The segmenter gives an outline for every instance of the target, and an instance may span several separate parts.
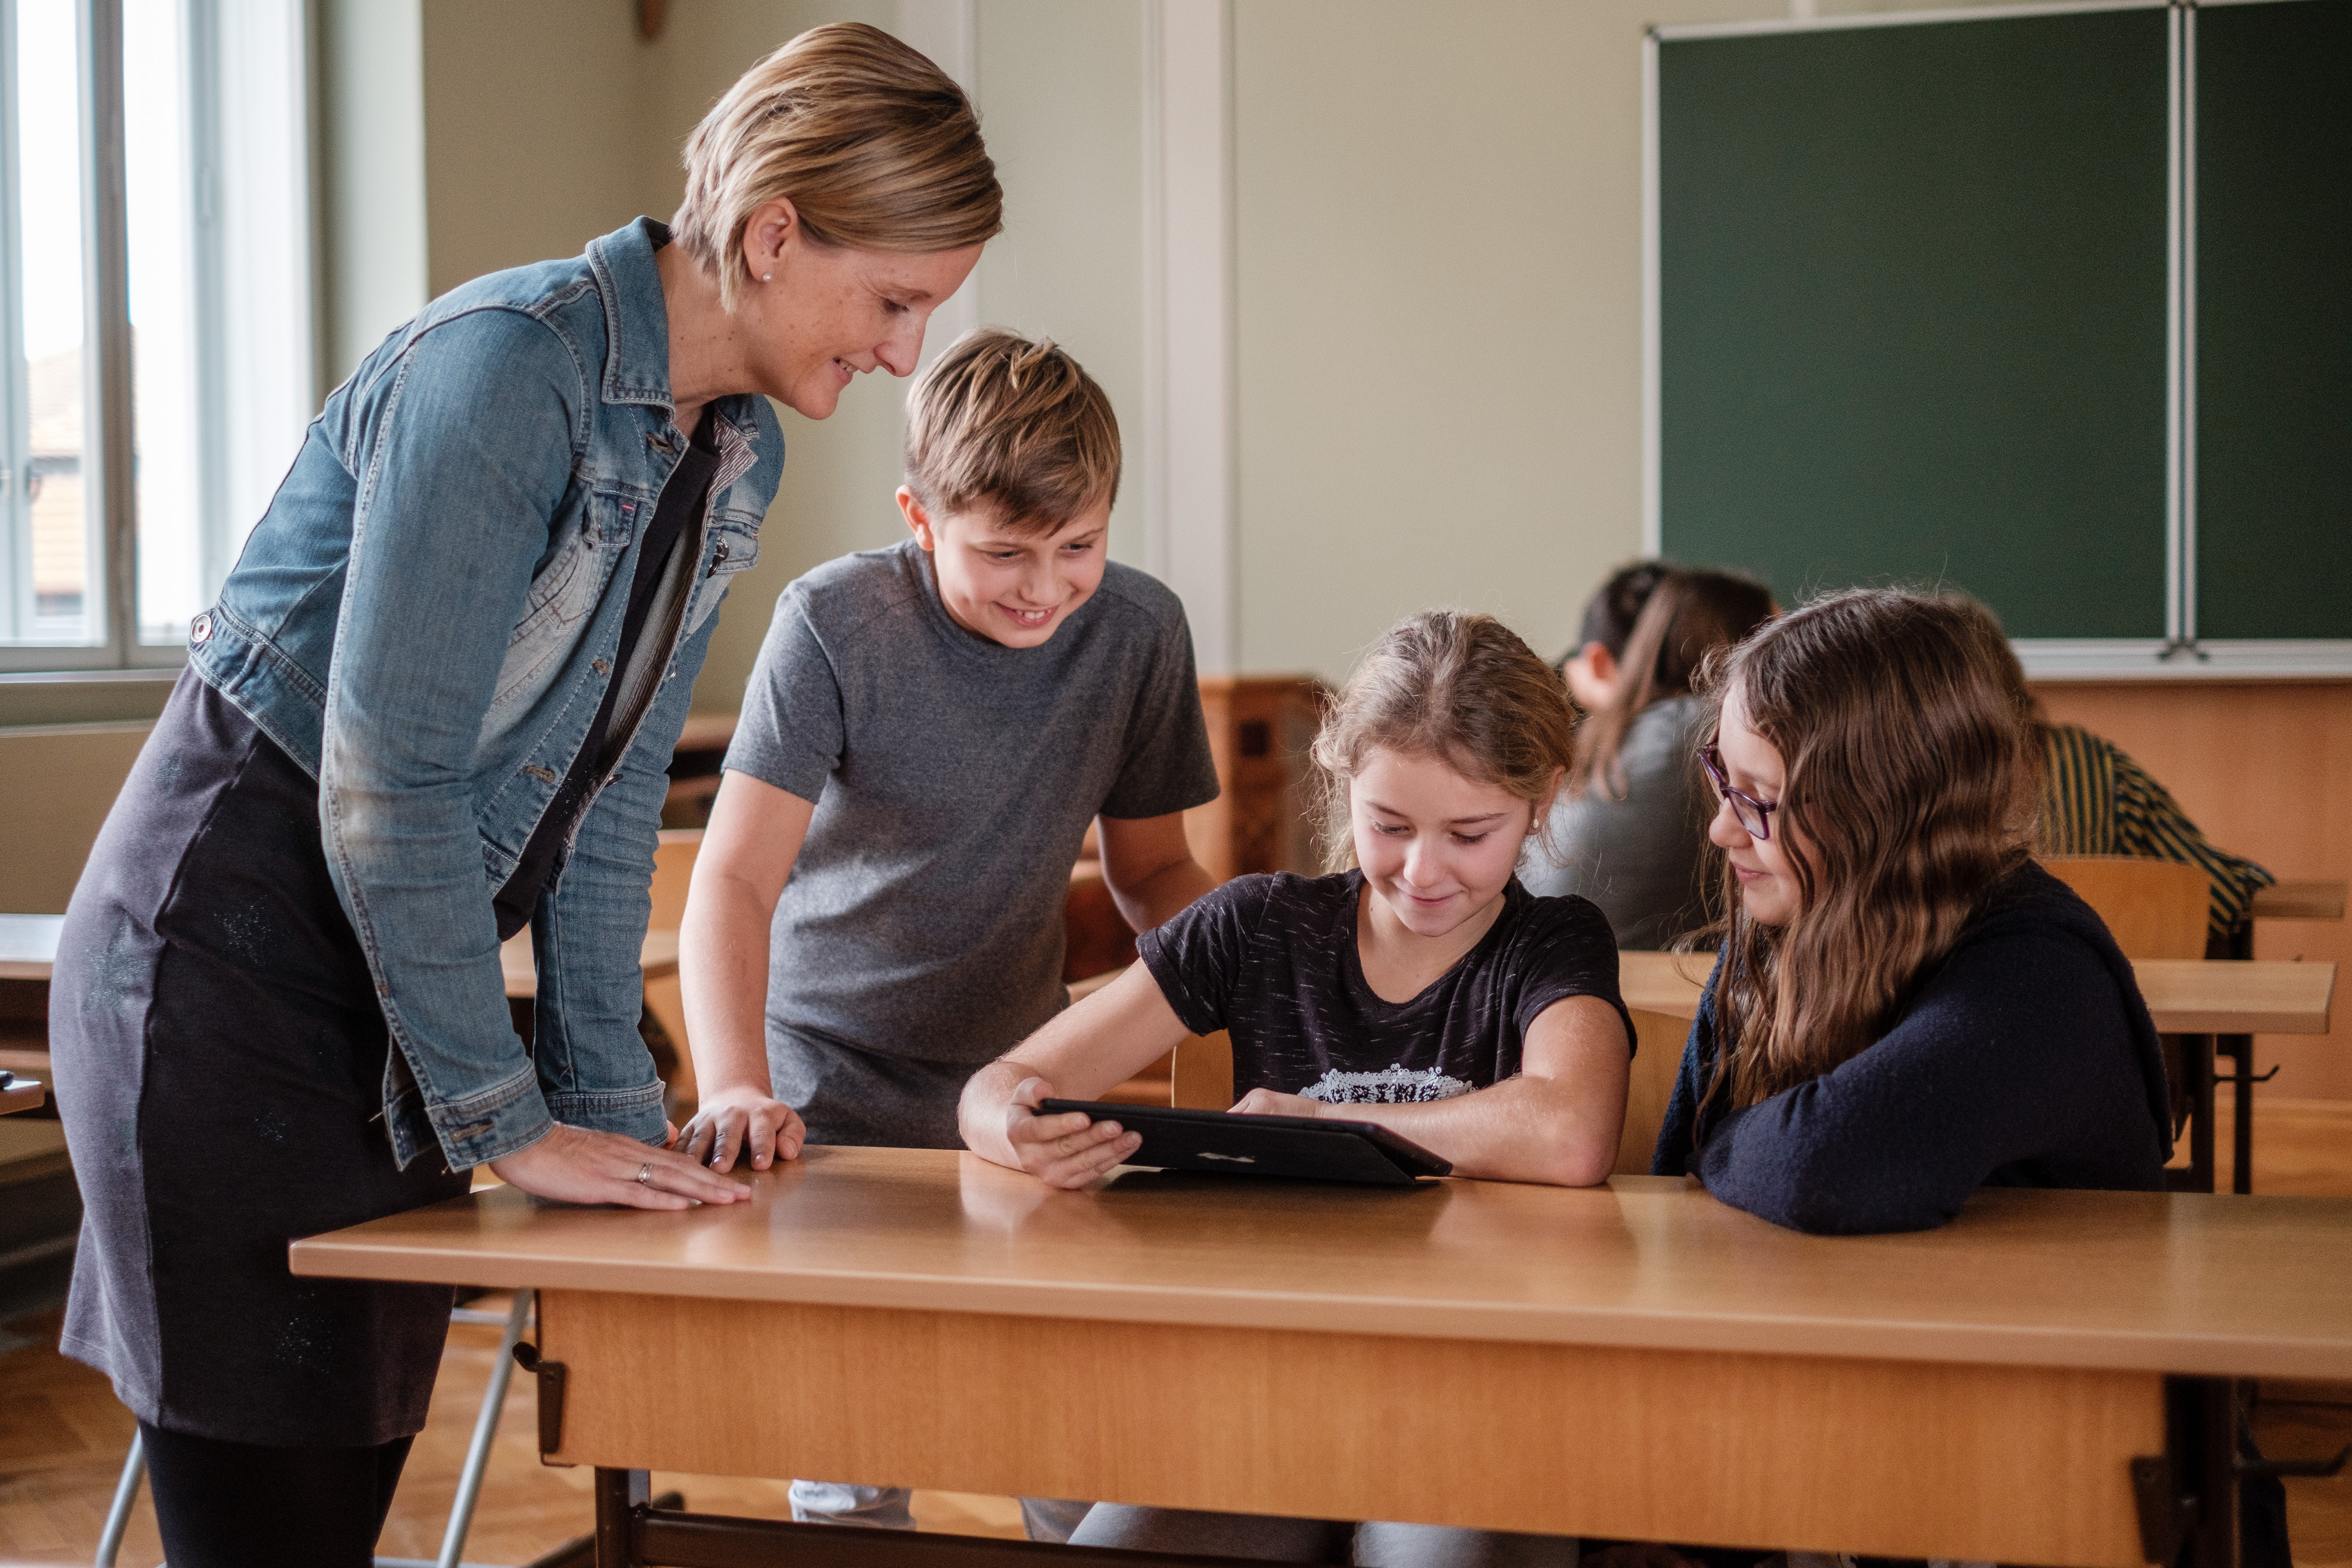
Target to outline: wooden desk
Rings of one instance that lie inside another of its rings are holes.
[[[2249,912],[2252,919],[2341,921],[2345,916],[2347,884],[2341,880],[2286,880],[2255,891]]]
[[[46,982],[49,975],[64,917],[60,915],[22,914],[0,914],[0,980],[26,980]]]
[[[37,1109],[46,1102],[45,1088],[41,1080],[16,1079],[0,1089],[0,1116]]]
[[[1938,1233],[1832,1240],[1775,1229],[1674,1178],[1622,1177],[1587,1191],[1458,1181],[1414,1193],[1125,1173],[1097,1190],[1067,1194],[956,1152],[814,1147],[801,1161],[752,1177],[753,1203],[675,1214],[553,1207],[501,1189],[293,1244],[294,1273],[540,1288],[542,1448],[554,1462],[597,1466],[603,1565],[765,1562],[739,1542],[719,1556],[709,1531],[785,1542],[798,1526],[692,1523],[631,1506],[630,1470],[848,1476],[873,1482],[1242,1511],[1405,1520],[1514,1530],[2120,1568],[2146,1561],[2132,1465],[2168,1461],[2181,1486],[2230,1484],[2200,1473],[2198,1422],[2226,1420],[2228,1378],[2352,1376],[2352,1201],[1988,1191]],[[877,1540],[872,1563],[960,1561]],[[2159,1506],[2179,1490],[2152,1469],[2147,1496]]]
[[[64,916],[0,914],[0,980],[48,981]],[[500,952],[506,994],[511,999],[530,998],[536,994],[535,963],[527,931],[502,944]],[[641,948],[641,964],[646,977],[654,978],[676,973],[677,963],[677,934],[675,931],[648,931]]]
[[[2133,965],[2140,989],[2161,1034],[2326,1034],[2336,965],[2328,963],[2142,960]],[[1620,988],[1629,1008],[1694,1017],[1713,955],[1628,952],[1620,954]]]
[[[528,930],[503,942],[500,952],[506,994],[510,1000],[529,999],[536,996],[535,962]],[[641,965],[644,977],[651,980],[677,973],[678,959],[678,934],[676,931],[656,930],[648,931],[641,945]]]

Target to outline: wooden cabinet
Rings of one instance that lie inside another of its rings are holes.
[[[1242,874],[1278,870],[1310,872],[1318,868],[1315,824],[1310,818],[1312,766],[1307,754],[1318,721],[1324,688],[1307,676],[1211,676],[1200,679],[1201,696],[1221,789],[1218,800],[1186,813],[1187,835],[1195,858],[1221,883]]]

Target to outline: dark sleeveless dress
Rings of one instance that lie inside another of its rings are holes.
[[[193,1436],[273,1446],[353,1447],[383,1443],[422,1429],[453,1303],[449,1287],[296,1278],[287,1268],[289,1241],[461,1194],[470,1183],[433,1151],[397,1171],[380,1119],[389,1037],[362,952],[329,877],[311,777],[194,673],[183,673],[102,830],[68,911],[53,974],[50,1025],[58,1100],[86,1206],[62,1350],[110,1375],[120,1398],[144,1422]]]

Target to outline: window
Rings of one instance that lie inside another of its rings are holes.
[[[0,669],[120,667],[176,663],[190,618],[210,601],[298,446],[314,404],[304,0],[0,0]]]

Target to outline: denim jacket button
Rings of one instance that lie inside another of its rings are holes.
[[[604,658],[599,658],[592,661],[592,667],[596,674],[601,676],[609,674],[611,668],[610,662]]]
[[[192,644],[202,644],[209,640],[213,630],[213,618],[208,611],[198,615],[191,624],[189,639]]]

